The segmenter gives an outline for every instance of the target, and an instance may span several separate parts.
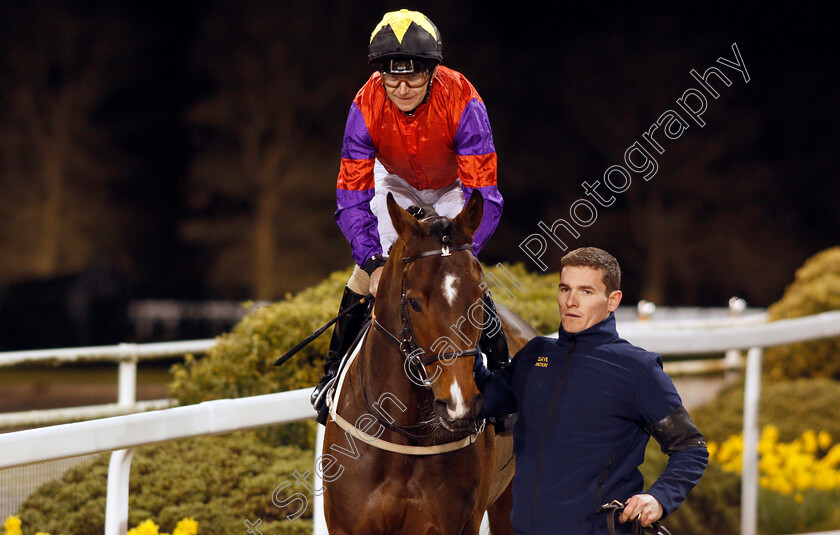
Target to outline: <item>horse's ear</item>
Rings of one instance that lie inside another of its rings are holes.
[[[476,188],[462,210],[454,219],[454,223],[459,227],[472,239],[481,222],[483,216],[484,202],[482,194]]]
[[[400,237],[407,243],[412,235],[420,234],[421,230],[420,224],[414,217],[401,207],[394,199],[393,194],[389,192],[387,195],[387,206],[390,217],[394,227]]]

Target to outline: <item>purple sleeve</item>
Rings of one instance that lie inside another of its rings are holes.
[[[375,149],[362,113],[355,101],[351,106],[346,123],[343,141],[341,157],[345,159],[353,159],[357,160],[366,159],[371,159],[375,157]]]
[[[503,208],[504,201],[502,196],[498,190],[497,186],[488,186],[477,188],[471,188],[462,185],[465,201],[468,201],[473,192],[477,190],[481,193],[484,199],[484,212],[481,223],[474,236],[474,252],[477,255],[487,242],[497,228]]]
[[[361,268],[371,256],[382,253],[376,218],[372,212],[369,204],[374,196],[373,165],[375,149],[365,123],[363,115],[355,101],[351,106],[346,124],[341,155],[341,165],[336,192],[337,208],[335,214],[335,220],[351,246],[354,260]]]
[[[374,190],[354,191],[337,189],[336,193],[337,201],[337,209],[335,213],[336,222],[350,244],[352,249],[352,256],[357,265],[364,267],[365,262],[373,256],[382,253],[376,218],[370,208],[370,202],[374,195]]]
[[[460,156],[490,154],[495,152],[492,132],[485,104],[477,99],[471,99],[462,111],[457,132],[454,139],[455,152]]]

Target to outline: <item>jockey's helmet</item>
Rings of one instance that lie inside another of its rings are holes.
[[[387,13],[372,32],[369,47],[368,61],[378,71],[390,74],[413,74],[432,70],[442,59],[442,43],[439,31],[429,18],[420,12],[404,9]]]

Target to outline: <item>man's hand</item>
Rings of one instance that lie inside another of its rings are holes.
[[[373,295],[375,299],[377,292],[380,278],[384,268],[384,265],[374,270],[370,276],[370,280],[369,291]]]
[[[628,499],[626,503],[623,511],[619,518],[622,523],[630,521],[638,517],[643,528],[647,527],[662,517],[663,513],[663,509],[660,503],[650,494],[637,494]]]

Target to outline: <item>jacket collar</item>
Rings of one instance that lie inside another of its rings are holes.
[[[619,339],[616,327],[615,317],[612,311],[607,318],[596,324],[584,330],[577,333],[569,333],[564,330],[561,323],[558,330],[558,340],[563,341],[570,344],[574,342],[578,345],[594,346],[612,342]]]

